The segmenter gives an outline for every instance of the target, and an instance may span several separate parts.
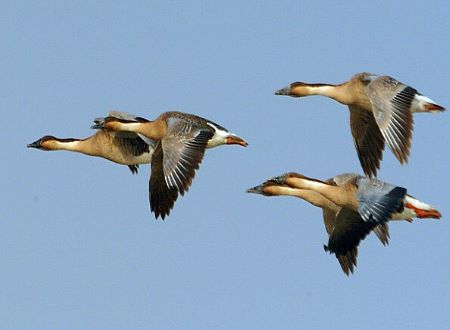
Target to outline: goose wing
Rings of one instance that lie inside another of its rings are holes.
[[[197,170],[203,158],[208,140],[214,135],[213,131],[208,128],[197,126],[180,118],[171,118],[167,134],[162,140],[158,142],[152,161],[152,171],[150,181],[150,202],[151,208],[157,218],[160,214],[163,219],[168,215],[174,204],[177,198],[179,192],[182,196],[189,188],[195,175],[195,170]]]
[[[376,122],[373,114],[357,106],[349,106],[350,112],[350,123],[353,139],[361,165],[365,174],[369,176],[376,176],[377,171],[380,167],[380,163],[385,144],[383,136]]]
[[[388,76],[371,76],[365,88],[366,93],[372,105],[373,113],[374,117],[384,139],[396,157],[402,164],[407,162],[410,150],[413,126],[413,118],[411,108],[412,103],[417,92],[414,88],[405,85],[395,79]]]
[[[356,196],[359,203],[358,211],[364,221],[369,222],[373,222],[377,224],[382,224],[386,222],[391,218],[392,214],[398,211],[402,208],[403,201],[407,191],[405,188],[394,186],[379,180],[365,177],[359,177],[356,182],[358,187]]]
[[[375,223],[365,222],[358,213],[346,208],[342,208],[335,216],[335,225],[329,237],[328,245],[324,246],[325,250],[335,254],[340,264],[343,271],[348,275],[353,272],[358,252],[358,245],[370,232],[376,225]]]
[[[342,269],[346,275],[352,274],[357,263],[357,257],[358,251],[357,247],[352,248],[354,249],[349,250],[345,253],[339,254],[335,253],[336,258],[337,258]],[[323,217],[324,223],[327,233],[329,237],[329,241],[328,245],[324,245],[325,251],[330,251],[330,253],[334,253],[333,248],[334,250],[333,243],[330,244],[331,236],[335,228],[337,215],[333,211],[323,208]],[[334,242],[336,236],[334,234],[333,239]]]

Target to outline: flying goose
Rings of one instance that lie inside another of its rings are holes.
[[[379,168],[383,150],[386,142],[401,164],[407,163],[410,150],[413,126],[413,112],[440,112],[446,109],[427,97],[422,95],[415,89],[400,82],[390,76],[380,76],[369,73],[360,73],[355,75],[348,81],[338,85],[326,84],[313,84],[301,82],[295,82],[284,88],[276,91],[275,95],[285,95],[293,97],[300,97],[314,95],[322,95],[333,99],[349,107],[350,113],[350,126],[354,142],[362,168],[365,174],[371,177],[376,175]]]
[[[131,132],[118,132],[102,129],[95,134],[85,139],[65,138],[59,138],[49,135],[44,136],[36,141],[27,145],[26,147],[49,151],[52,150],[64,150],[82,153],[91,156],[95,156],[104,158],[119,164],[128,165],[130,171],[134,174],[138,172],[139,164],[146,164],[151,162],[152,154],[157,142],[149,139],[145,141],[136,134]],[[108,118],[115,118],[135,122],[143,119],[124,112],[113,111],[108,114]],[[99,125],[105,118],[98,118],[93,121]]]
[[[325,227],[329,237],[328,245],[324,246],[325,250],[334,253],[340,264],[343,271],[348,275],[353,272],[357,262],[358,248],[359,243],[373,230],[384,246],[388,243],[389,236],[387,220],[405,220],[411,222],[413,217],[424,218],[440,218],[441,214],[434,208],[406,194],[404,188],[396,187],[375,179],[371,179],[354,174],[343,174],[324,181],[309,178],[297,173],[287,173],[270,179],[260,185],[250,189],[246,192],[261,194],[267,196],[292,196],[300,198],[318,207],[322,208]],[[355,208],[355,202],[360,205]]]
[[[206,149],[226,144],[236,144],[246,147],[248,143],[223,127],[213,122],[195,115],[179,112],[165,112],[153,121],[146,121],[142,120],[137,122],[122,119],[115,117],[107,117],[100,123],[96,124],[92,128],[101,128],[116,131],[137,133],[141,136],[158,141],[153,154],[151,164],[151,174],[149,182],[149,200],[151,209],[157,219],[160,215],[163,220],[170,212],[179,194],[183,195],[189,188],[195,175],[195,170],[199,168]]]

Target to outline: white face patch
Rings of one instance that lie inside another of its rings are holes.
[[[206,124],[213,128],[215,132],[214,133],[213,137],[208,141],[207,148],[211,148],[225,144],[226,144],[226,138],[230,136],[235,136],[235,135],[225,130],[221,129],[217,127],[213,124],[209,122]]]
[[[426,106],[430,104],[436,104],[436,102],[435,102],[429,98],[423,95],[416,94],[413,100],[411,107],[412,112],[441,112],[439,111],[430,111],[426,109]]]

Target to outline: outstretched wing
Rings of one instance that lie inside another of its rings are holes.
[[[163,168],[163,152],[161,144],[159,140],[152,157],[151,168],[151,173],[149,183],[149,199],[151,211],[155,213],[155,218],[161,216],[163,220],[170,212],[178,196],[177,188],[169,188],[166,184]]]
[[[371,179],[366,177],[360,177],[357,181],[358,188],[356,196],[359,202],[359,206],[358,211],[364,221],[369,222],[373,222],[377,224],[383,224],[391,218],[392,214],[398,211],[402,208],[404,198],[407,192],[405,188],[397,187],[376,179]]]
[[[163,219],[168,215],[174,204],[177,198],[179,192],[182,196],[189,188],[195,175],[195,170],[197,170],[203,158],[208,141],[213,136],[213,132],[207,128],[198,127],[180,118],[171,118],[168,133],[158,144],[152,159],[152,172],[150,182],[150,202],[152,211],[154,211],[157,218],[160,214]],[[156,157],[156,150],[161,154]]]
[[[387,76],[372,78],[365,88],[366,93],[372,105],[373,114],[377,124],[386,142],[396,157],[402,164],[407,162],[410,150],[413,126],[413,118],[411,108],[412,103],[417,92],[414,88],[407,86],[392,78]]]
[[[351,130],[354,142],[361,165],[365,174],[371,177],[376,176],[377,171],[380,167],[380,163],[385,144],[382,134],[376,122],[373,114],[360,107],[354,106],[349,106],[350,112],[350,122]]]
[[[325,250],[335,254],[339,261],[342,269],[346,274],[353,273],[354,267],[356,265],[357,249],[359,244],[370,232],[376,225],[375,223],[365,222],[358,213],[346,208],[342,208],[336,216],[335,224],[334,228],[329,237],[328,245],[324,247]]]

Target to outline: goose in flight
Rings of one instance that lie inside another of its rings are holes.
[[[343,174],[324,181],[309,178],[297,173],[287,173],[270,179],[260,185],[247,190],[247,192],[271,196],[293,196],[304,200],[317,207],[322,208],[325,227],[329,237],[328,244],[324,246],[325,250],[334,253],[340,264],[343,271],[348,275],[353,272],[357,263],[358,245],[372,230],[385,246],[389,240],[388,221],[397,220],[404,220],[411,222],[413,218],[434,218],[438,219],[442,216],[437,209],[414,198],[406,193],[404,188],[396,187],[378,180],[360,176],[356,174]]]
[[[301,97],[313,95],[320,95],[328,97],[348,106],[350,111],[350,126],[354,142],[361,165],[365,174],[371,177],[376,175],[382,159],[382,153],[386,143],[401,164],[407,163],[410,150],[413,127],[413,112],[441,112],[446,109],[439,105],[413,88],[404,84],[389,76],[380,76],[369,73],[358,73],[346,82],[337,85],[329,84],[313,84],[301,82],[295,82],[284,88],[276,91],[275,95],[285,95],[293,97]]]
[[[156,218],[160,216],[164,219],[170,212],[179,194],[183,195],[188,190],[203,158],[206,149],[224,145],[239,145],[245,147],[249,144],[242,139],[221,126],[213,122],[195,115],[175,111],[162,113],[159,117],[152,121],[142,119],[138,122],[126,120],[115,117],[108,117],[92,127],[122,132],[130,132],[149,139],[158,141],[153,154],[151,164],[151,173],[149,183],[149,197],[150,207]]]
[[[122,165],[127,165],[133,174],[137,173],[139,164],[146,164],[151,162],[152,155],[157,142],[149,139],[144,140],[136,134],[131,132],[118,132],[104,129],[100,129],[96,133],[89,137],[84,139],[68,138],[59,138],[49,135],[44,136],[36,141],[27,145],[26,147],[49,151],[54,150],[63,150],[81,153],[87,155],[100,157]],[[108,118],[115,118],[125,120],[132,122],[137,122],[143,119],[124,112],[113,111],[108,114]],[[105,118],[98,118],[93,121],[97,125],[101,125]]]

